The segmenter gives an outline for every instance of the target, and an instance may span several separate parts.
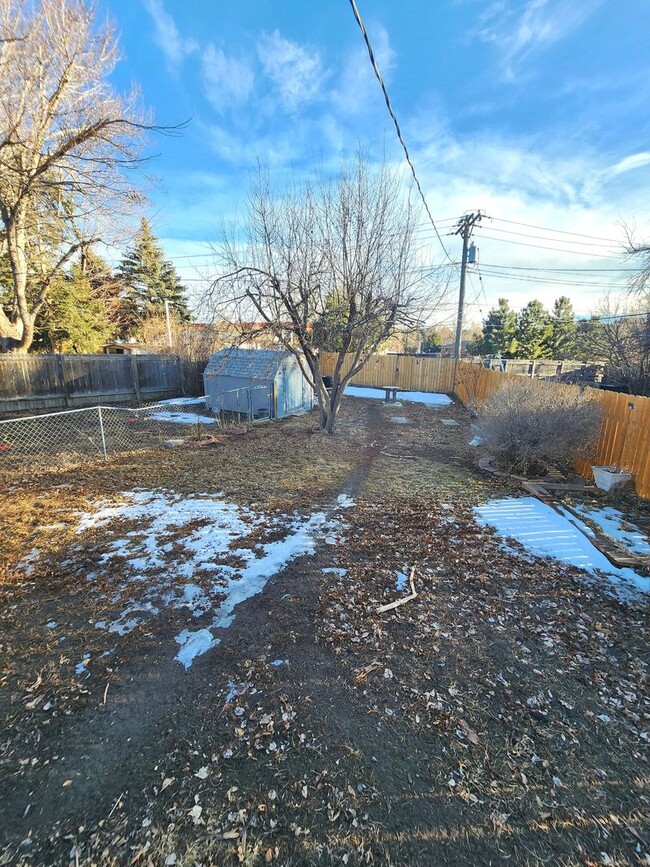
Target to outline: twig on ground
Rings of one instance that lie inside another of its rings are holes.
[[[377,613],[384,613],[390,610],[392,610],[403,605],[417,597],[417,593],[414,584],[414,576],[416,567],[415,563],[411,568],[409,576],[409,581],[411,588],[411,594],[403,598],[377,608]]]

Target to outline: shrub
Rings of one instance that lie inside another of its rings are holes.
[[[596,445],[602,423],[602,404],[593,390],[523,379],[506,380],[500,389],[486,398],[479,407],[479,430],[485,444],[491,448],[497,464],[508,471],[531,475],[543,474],[551,467],[567,471],[577,456],[588,457]]]

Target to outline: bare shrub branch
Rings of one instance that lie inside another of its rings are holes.
[[[522,378],[505,381],[499,390],[488,396],[480,405],[478,428],[485,444],[491,447],[499,465],[508,471],[529,474],[542,474],[552,466],[567,471],[577,457],[589,457],[597,443],[602,422],[602,405],[595,390],[533,381]]]

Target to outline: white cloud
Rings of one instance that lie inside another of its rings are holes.
[[[185,38],[181,35],[173,17],[164,9],[163,0],[143,0],[144,5],[153,20],[154,28],[153,38],[165,56],[167,67],[171,72],[177,71],[185,58],[196,50],[198,46],[193,40]]]
[[[650,163],[650,152],[641,152],[624,158],[608,169],[606,173],[612,176],[619,175],[645,166]]]
[[[254,85],[254,73],[250,64],[245,60],[227,56],[221,49],[209,44],[203,53],[201,66],[202,70],[203,86],[207,97],[214,107],[221,111],[225,108],[243,104],[251,95]]]
[[[301,45],[285,38],[277,30],[270,34],[265,34],[259,39],[257,47],[258,56],[265,73],[275,86],[278,92],[282,106],[287,112],[294,112],[302,106],[319,100],[323,94],[325,81],[328,75],[323,68],[319,53],[315,48]]]
[[[365,45],[359,44],[348,56],[344,64],[340,80],[334,94],[334,100],[339,109],[348,114],[353,115],[368,109],[369,105],[377,105],[383,100],[379,85],[370,63]],[[381,74],[387,83],[390,79],[390,73],[396,63],[396,54],[390,45],[388,33],[382,25],[370,26],[374,55]]]
[[[564,0],[527,0],[522,7],[519,3],[514,5],[506,0],[494,0],[480,16],[478,26],[471,32],[471,36],[485,42],[494,44],[501,51],[504,76],[508,79],[514,79],[522,62],[535,52],[563,40],[582,25],[602,4],[604,0],[582,0],[568,3]]]

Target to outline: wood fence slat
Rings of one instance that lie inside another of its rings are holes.
[[[522,379],[517,374],[490,370],[463,362],[457,363],[452,359],[431,358],[400,355],[376,355],[354,379],[354,384],[374,386],[394,385],[403,389],[454,394],[464,403],[479,402],[499,389],[505,382]],[[637,495],[650,499],[650,398],[600,391],[596,391],[603,408],[603,427],[594,455],[581,458],[576,461],[576,469],[588,478],[592,477],[591,464],[614,464],[633,472]],[[321,360],[323,372],[332,374],[337,353],[322,353]],[[557,388],[577,388],[557,382]],[[344,371],[350,370],[347,359]]]

